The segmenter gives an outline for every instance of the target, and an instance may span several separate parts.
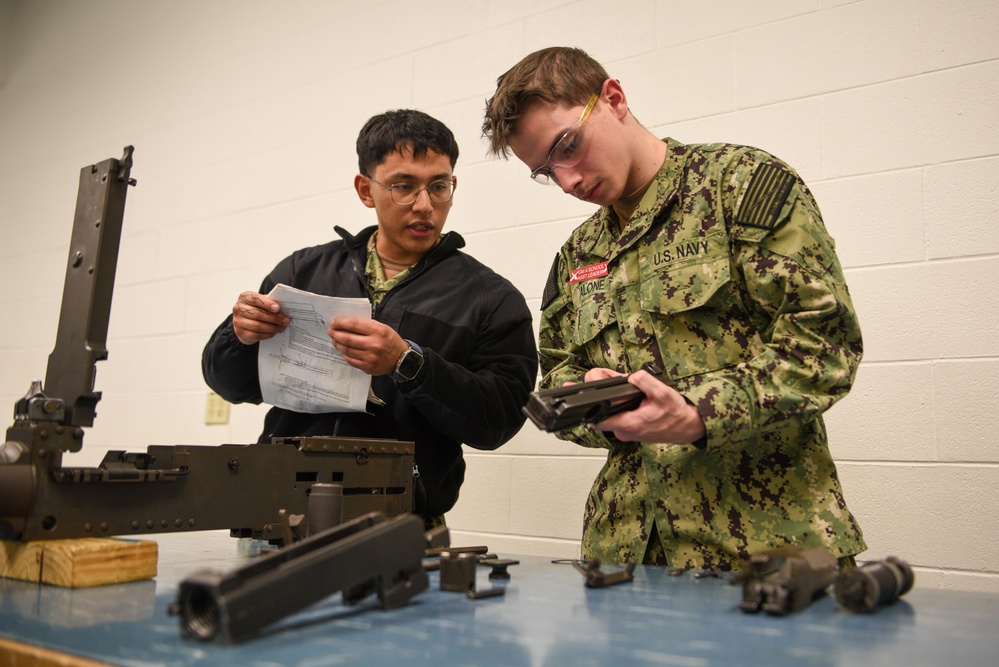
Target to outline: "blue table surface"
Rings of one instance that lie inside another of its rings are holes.
[[[236,542],[223,532],[160,536],[159,573],[156,580],[75,590],[0,579],[0,637],[114,665],[308,667],[340,665],[513,665],[517,666],[654,665],[795,665],[800,666],[875,665],[999,665],[999,595],[922,589],[917,578],[915,588],[897,602],[866,615],[845,611],[830,597],[821,598],[800,613],[782,617],[743,613],[738,607],[742,590],[727,579],[699,578],[690,572],[674,576],[665,568],[637,567],[634,581],[601,589],[585,589],[583,576],[570,565],[553,563],[547,558],[497,554],[522,561],[510,568],[511,580],[501,584],[488,579],[489,568],[479,567],[477,589],[505,585],[505,596],[475,600],[439,589],[439,574],[430,573],[430,587],[403,608],[383,612],[373,597],[354,607],[345,607],[339,593],[269,628],[258,637],[235,645],[205,643],[181,637],[179,617],[167,615],[181,580],[200,569],[229,570],[247,561],[237,556]]]

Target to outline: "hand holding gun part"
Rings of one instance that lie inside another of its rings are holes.
[[[619,376],[605,379],[532,392],[523,412],[539,429],[550,432],[568,429],[584,423],[597,423],[613,415],[636,408],[645,396],[641,390],[628,382],[627,376]]]
[[[857,612],[869,612],[879,605],[892,603],[911,589],[914,583],[914,574],[908,563],[897,558],[890,556],[882,561],[874,561],[841,573],[836,580],[834,590],[837,601],[849,610]]]
[[[776,550],[754,555],[745,563],[743,578],[743,598],[739,606],[744,612],[755,613],[762,610],[771,615],[782,615],[803,610],[815,599],[824,594],[826,589],[836,578],[838,571],[838,561],[825,547],[817,547],[803,552],[794,548]]]

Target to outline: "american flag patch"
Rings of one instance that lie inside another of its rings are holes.
[[[767,229],[772,229],[777,221],[782,206],[795,180],[795,175],[780,166],[769,164],[762,164],[755,170],[736,216],[736,222],[740,224]]]

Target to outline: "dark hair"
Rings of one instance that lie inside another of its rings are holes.
[[[493,97],[486,101],[485,119],[482,128],[482,136],[489,140],[491,153],[506,158],[510,140],[517,128],[517,121],[534,103],[539,101],[568,106],[584,105],[595,90],[599,88],[609,76],[604,67],[581,49],[569,47],[549,47],[531,53],[497,79],[497,89]]]
[[[385,158],[392,151],[402,152],[404,148],[410,148],[415,157],[422,157],[428,150],[447,156],[453,169],[458,158],[459,150],[454,135],[442,122],[420,111],[406,109],[389,111],[372,117],[365,123],[358,136],[356,144],[360,172],[368,176]]]

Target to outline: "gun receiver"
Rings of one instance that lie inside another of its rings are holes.
[[[350,519],[374,511],[392,516],[413,510],[413,443],[359,438],[281,438],[269,444],[205,446],[150,446],[145,453],[108,452],[99,468],[63,467],[63,454],[81,450],[85,427],[92,427],[101,393],[94,390],[96,362],[107,358],[106,339],[127,188],[136,183],[130,176],[133,148],[128,146],[121,161],[113,159],[82,168],[56,343],[49,358],[44,385],[36,380],[15,406],[14,422],[0,448],[0,539],[28,540],[121,535],[227,528],[235,535],[280,540],[279,510],[304,515],[312,483],[340,483],[344,488],[343,519]]]
[[[824,594],[825,590],[837,577],[838,561],[826,548],[817,547],[803,552],[793,549],[755,554],[747,561],[743,581],[743,598],[739,606],[744,612],[753,613],[762,610],[771,615],[782,615],[803,610],[816,598]]]
[[[645,396],[642,391],[627,381],[627,375],[532,392],[523,412],[538,428],[550,432],[562,430],[586,423],[597,423],[613,415],[636,408]]]

